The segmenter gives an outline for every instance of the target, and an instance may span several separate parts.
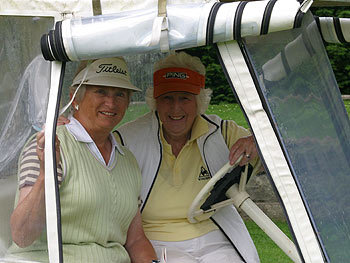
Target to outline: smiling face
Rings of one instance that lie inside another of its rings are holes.
[[[74,117],[83,125],[90,135],[101,133],[109,133],[123,118],[129,103],[129,94],[128,90],[120,88],[99,86],[87,85],[86,87],[86,91],[83,98],[79,103],[74,103],[79,105],[79,110],[74,113]]]
[[[156,98],[156,106],[160,119],[163,124],[163,130],[165,137],[170,137],[173,139],[187,139],[190,133],[192,126],[197,115],[197,105],[195,95],[187,92],[170,92]]]

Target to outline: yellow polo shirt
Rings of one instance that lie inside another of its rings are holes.
[[[161,128],[161,139],[163,146],[163,152],[162,161],[158,175],[152,190],[142,214],[143,224],[146,235],[150,240],[173,241],[180,241],[195,238],[219,228],[209,219],[193,224],[187,222],[187,212],[190,205],[198,193],[210,178],[207,168],[201,157],[196,141],[201,136],[205,134],[209,131],[208,122],[198,115],[193,125],[190,139],[181,150],[177,157],[173,155],[171,147],[165,140]],[[234,121],[227,121],[227,128],[223,129],[223,135],[230,148],[236,142],[238,138],[246,136],[250,134],[247,130],[239,126]],[[209,218],[210,214],[205,216]]]

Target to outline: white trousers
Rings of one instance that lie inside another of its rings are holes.
[[[162,254],[165,250],[166,256],[165,254],[166,261],[161,261],[168,263],[211,263],[215,262],[220,263],[242,263],[243,261],[235,249],[220,230],[215,230],[200,237],[188,240],[172,242],[152,240],[151,241],[159,259],[164,258]]]

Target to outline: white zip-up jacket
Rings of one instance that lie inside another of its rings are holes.
[[[128,147],[135,156],[141,169],[142,176],[141,199],[142,200],[141,213],[146,203],[158,174],[159,169],[162,161],[162,146],[160,136],[160,123],[156,112],[151,112],[139,118],[118,128],[117,132],[119,135],[123,144]],[[232,204],[221,209],[210,218],[228,238],[241,256],[244,261],[250,263],[260,262],[255,246],[242,219]],[[229,150],[225,142],[221,132],[221,125],[222,119],[215,115],[202,115],[203,118],[208,121],[209,127],[209,132],[196,140],[203,160],[207,167],[212,176],[224,165],[228,162]]]

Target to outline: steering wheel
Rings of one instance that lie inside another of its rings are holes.
[[[220,202],[213,205],[211,205],[210,209],[206,210],[201,209],[197,210],[197,208],[203,201],[207,196],[214,186],[230,169],[232,170],[237,167],[243,156],[239,156],[241,157],[232,165],[228,162],[212,177],[196,196],[188,210],[187,218],[190,223],[196,223],[200,220],[194,218],[205,213],[211,212],[228,205],[236,204],[238,199],[241,203],[243,201],[250,196],[244,191],[245,185],[247,178],[247,166],[245,171],[241,177],[239,186],[236,184],[230,187],[226,194],[230,196],[230,198],[226,200]]]
[[[247,164],[244,171],[237,180],[237,174],[233,170],[235,169],[242,158],[241,156],[232,167],[228,162],[213,176],[197,195],[188,210],[187,218],[190,223],[196,223],[200,221],[195,218],[205,213],[216,211],[220,208],[233,204],[237,208],[241,208],[267,235],[295,262],[301,262],[298,252],[294,244],[275,224],[250,198],[248,194],[245,190],[245,186],[247,181],[249,170]],[[215,190],[221,190],[221,193],[225,194],[225,200],[220,202],[221,197],[218,198],[208,198],[198,211],[197,208],[210,191],[215,192]],[[236,178],[233,180],[222,181],[223,184],[214,185],[220,180],[225,177],[224,180],[232,178],[232,176]],[[256,174],[260,167],[256,166],[250,174]],[[224,176],[231,168],[233,171],[228,174],[228,178]],[[213,204],[212,203],[218,199],[219,201]],[[239,173],[243,170],[238,169]],[[211,200],[207,203],[209,199]]]

